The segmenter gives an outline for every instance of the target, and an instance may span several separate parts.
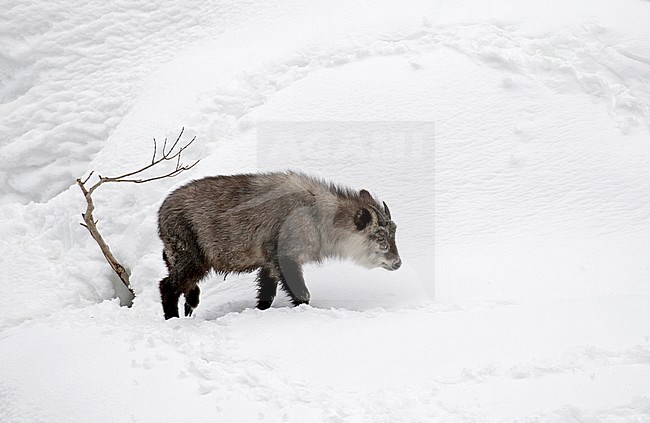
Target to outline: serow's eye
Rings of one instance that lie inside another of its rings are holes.
[[[378,237],[377,240],[378,246],[381,252],[382,251],[387,251],[389,248],[388,242],[387,242],[385,237]]]

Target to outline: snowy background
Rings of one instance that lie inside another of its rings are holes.
[[[650,422],[650,2],[644,0],[548,2],[522,1],[269,1],[260,2],[169,0],[164,2],[3,0],[0,22],[0,422],[249,422],[502,422]],[[156,284],[166,274],[156,231],[156,211],[167,192],[189,179],[210,175],[288,168],[298,169],[374,193],[387,202],[399,227],[397,238],[404,264],[398,272],[359,269],[348,263],[331,262],[305,271],[313,304],[290,309],[282,297],[266,312],[255,311],[253,275],[204,280],[201,302],[194,318],[163,321]],[[86,204],[74,180],[93,171],[112,176],[141,167],[151,158],[152,139],[175,138],[184,126],[186,139],[197,137],[184,160],[203,159],[190,173],[145,185],[105,184],[94,195],[100,229],[119,260],[129,268],[136,297],[132,307],[120,307],[121,286],[79,220]]]

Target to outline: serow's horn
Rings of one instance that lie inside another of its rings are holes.
[[[391,216],[390,211],[386,203],[384,201],[383,203],[385,214],[388,219],[388,220],[392,220]]]

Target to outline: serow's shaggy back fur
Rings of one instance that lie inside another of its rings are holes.
[[[278,284],[290,297],[294,305],[309,303],[310,297],[302,275],[302,265],[309,262],[319,262],[327,258],[350,259],[367,268],[380,267],[393,271],[400,267],[401,261],[395,242],[396,226],[385,203],[381,204],[365,190],[357,191],[337,186],[300,173],[286,172],[209,177],[191,182],[177,189],[166,198],[159,211],[159,235],[164,244],[163,257],[170,274],[159,282],[165,318],[179,317],[178,302],[181,294],[185,294],[185,315],[189,316],[198,304],[200,291],[197,283],[212,269],[221,273],[258,271],[257,308],[264,309],[269,308],[275,296]]]

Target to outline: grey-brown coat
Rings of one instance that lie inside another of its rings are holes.
[[[222,273],[258,271],[258,309],[269,308],[276,294],[278,281],[295,305],[309,302],[310,296],[302,275],[302,265],[309,262],[318,262],[328,258],[350,259],[365,267],[382,267],[394,271],[402,264],[394,241],[396,226],[385,203],[381,204],[365,190],[357,191],[342,187],[297,172],[280,172],[209,177],[190,182],[174,191],[164,200],[159,212],[159,233],[164,245],[163,256],[170,274],[159,283],[165,318],[178,317],[178,301],[181,294],[185,294],[185,314],[189,316],[198,304],[200,291],[197,284],[211,268]]]

